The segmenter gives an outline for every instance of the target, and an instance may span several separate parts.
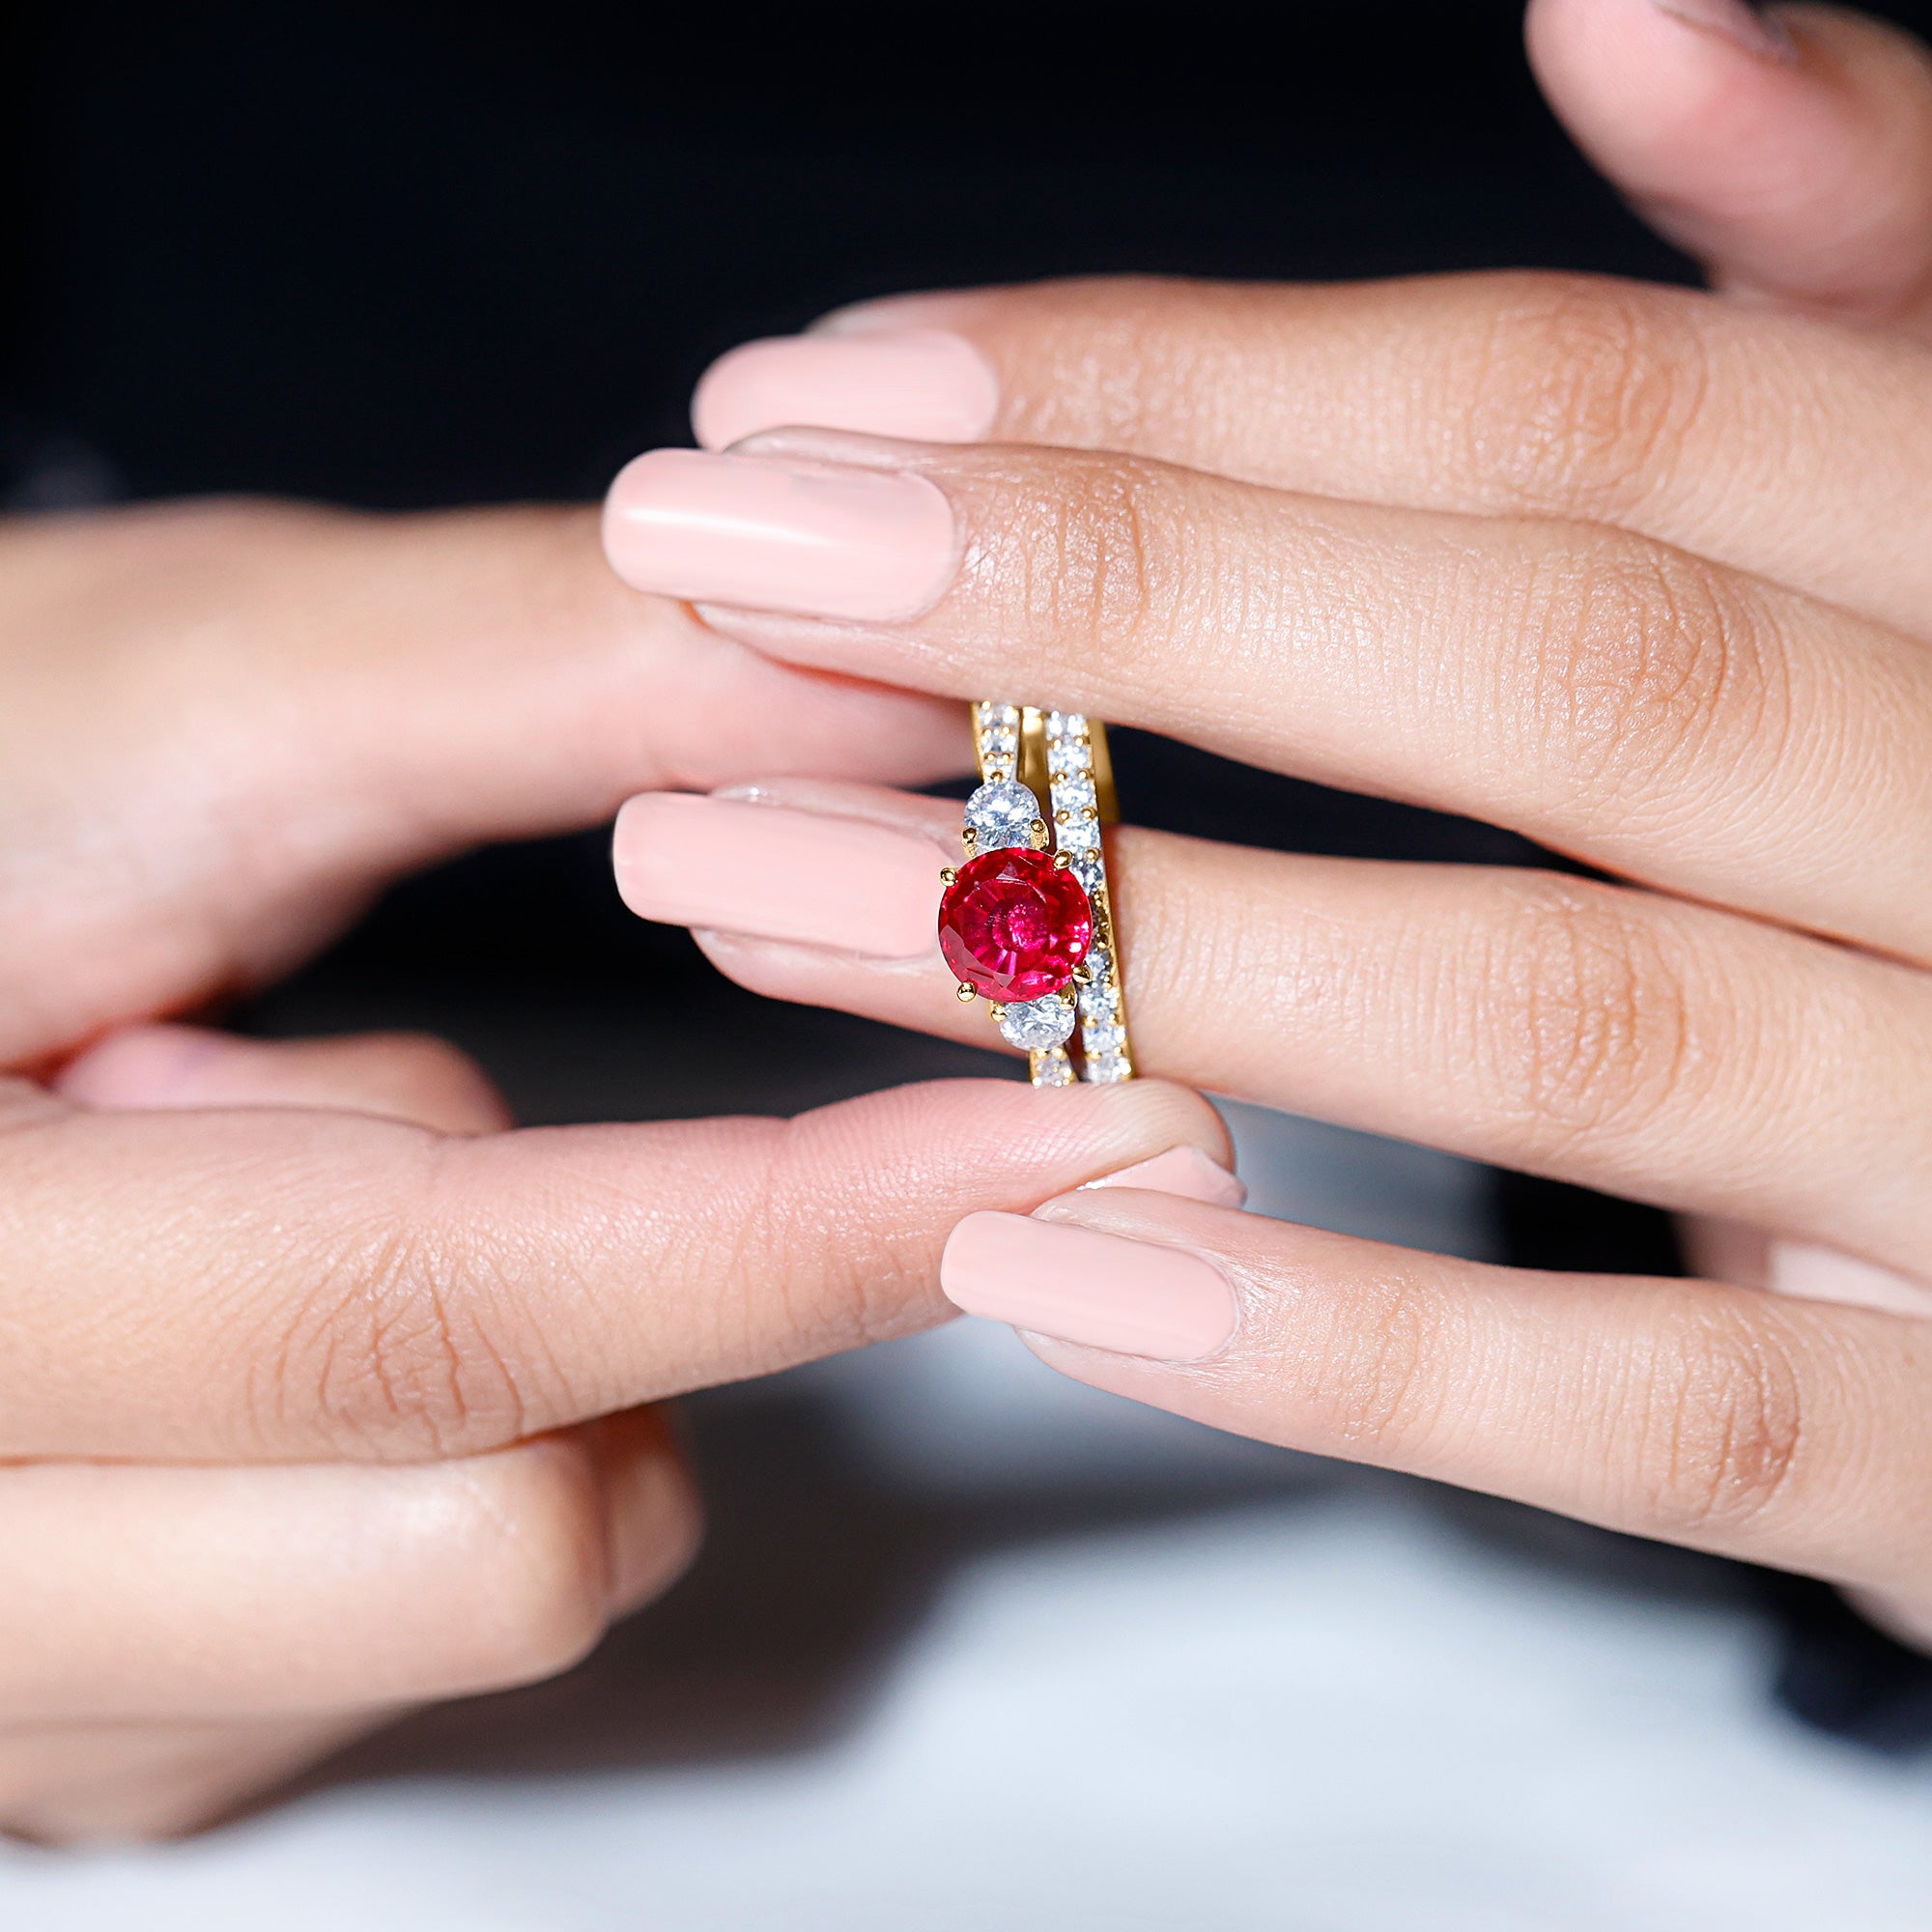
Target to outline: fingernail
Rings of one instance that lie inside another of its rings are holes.
[[[938,489],[918,474],[806,461],[668,449],[649,452],[629,464],[612,485],[604,511],[606,554],[618,575],[635,587],[676,598],[809,615],[884,621],[914,616],[937,599],[953,573],[955,538],[952,506]]]
[[[1759,12],[1745,0],[1653,0],[1653,4],[1662,12],[1694,28],[1721,35],[1756,56],[1788,62],[1796,58],[1796,44],[1783,23]]]
[[[619,812],[613,839],[613,863],[620,895],[631,911],[653,921],[819,946],[889,959],[918,957],[935,946],[940,869],[949,860],[935,843],[868,821],[733,799],[657,792],[631,799]]]
[[[1194,1361],[1212,1355],[1228,1342],[1236,1324],[1236,1308],[1231,1284],[1215,1266],[1193,1253],[1075,1226],[983,1210],[968,1216],[953,1228],[941,1261],[941,1287],[949,1298],[965,1312],[1079,1345],[1162,1360]]]
[[[721,448],[760,431],[794,425],[819,426],[917,440],[967,443],[982,438],[992,425],[999,398],[998,379],[980,352],[965,338],[945,330],[911,328],[855,336],[812,335],[751,342],[726,354],[705,373],[693,398],[693,422],[697,440],[707,449]]]
[[[1184,1145],[1084,1184],[1080,1191],[1111,1187],[1126,1187],[1165,1193],[1222,1207],[1239,1208],[1246,1201],[1248,1190],[1238,1178],[1197,1148]]]

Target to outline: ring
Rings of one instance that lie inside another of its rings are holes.
[[[964,805],[962,866],[942,870],[939,943],[963,1003],[984,996],[1006,1040],[1027,1051],[1034,1086],[1115,1083],[1134,1076],[1100,826],[1119,817],[1105,725],[1085,716],[987,701],[971,707],[980,784]],[[1079,1062],[1068,1052],[1077,1032]]]

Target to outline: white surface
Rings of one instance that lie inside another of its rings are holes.
[[[0,1926],[14,1932],[207,1932],[211,1928],[381,1932],[1003,1932],[1014,1926],[1063,1932],[1924,1932],[1932,1918],[1932,1767],[1897,1768],[1804,1734],[1765,1701],[1766,1634],[1747,1614],[1580,1584],[1527,1561],[1485,1553],[1399,1488],[1367,1482],[1315,1498],[1292,1492],[1152,1526],[1020,1544],[960,1567],[851,1728],[816,1752],[702,1769],[413,1781],[337,1789],[191,1845],[87,1858],[0,1851]],[[1167,1476],[1236,1473],[1256,1452],[1059,1381],[1000,1330],[964,1324],[808,1377],[872,1462],[914,1494],[1021,1492],[1037,1472],[1145,1485]],[[1381,1172],[1390,1228],[1480,1251],[1482,1177],[1429,1156],[1265,1119],[1242,1122],[1249,1146],[1273,1148],[1266,1205],[1359,1225]]]
[[[210,1926],[543,1932],[619,1926],[671,1932],[1140,1928],[1627,1932],[1681,1927],[1924,1932],[1932,1889],[1932,1776],[1890,1770],[1804,1737],[1763,1705],[1758,1634],[1747,1621],[1576,1595],[1514,1566],[1474,1561],[1429,1521],[1395,1507],[1263,1510],[1002,1556],[963,1572],[857,1733],[822,1753],[756,1768],[342,1792],[185,1848],[75,1861],[15,1852],[0,1867],[0,1918],[34,1932],[188,1932]]]

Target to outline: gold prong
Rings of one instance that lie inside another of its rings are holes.
[[[1069,814],[1064,808],[1055,811],[1054,818],[1057,824],[1065,825],[1069,822]]]
[[[962,842],[969,852],[974,848],[977,842],[977,832],[975,828],[969,825],[962,829]]]
[[[964,982],[960,982],[956,985],[955,992],[956,996],[962,1004],[970,1003],[978,997],[975,988]]]
[[[1094,978],[1091,964],[1083,963],[1075,968],[1073,975],[1074,982],[1082,986],[1089,986],[1094,983]]]
[[[1093,822],[1097,819],[1098,813],[1094,806],[1090,805],[1081,807],[1081,817],[1083,822]]]
[[[958,875],[956,868],[949,866],[940,868],[940,877],[943,884],[950,887],[955,883]]]
[[[994,1003],[989,1005],[988,1011],[990,1018],[996,1023],[1004,1019],[1006,1011],[1004,1004]]]
[[[1071,854],[1065,852],[1060,852],[1055,854],[1054,865],[1056,869],[1063,870],[1070,868],[1072,863]]]
[[[1048,834],[1047,822],[1040,818],[1036,818],[1031,825],[1031,835],[1036,848],[1044,848]]]

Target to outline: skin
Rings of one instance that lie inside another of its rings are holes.
[[[1776,60],[1638,0],[1536,0],[1528,43],[1546,92],[1598,163],[1710,268],[1714,295],[1528,273],[1320,289],[1109,280],[907,298],[830,319],[834,330],[917,326],[967,336],[999,377],[999,415],[981,446],[914,445],[775,425],[738,449],[918,471],[946,494],[959,526],[958,569],[928,610],[898,625],[707,608],[713,628],[784,659],[960,697],[1004,692],[1159,730],[1274,769],[1492,819],[1593,864],[1612,879],[1298,858],[1122,830],[1111,850],[1139,1064],[1145,1069],[1662,1205],[1688,1214],[1704,1277],[1681,1282],[1540,1276],[1435,1258],[1127,1190],[1053,1203],[1040,1213],[1207,1255],[1235,1285],[1242,1318],[1233,1342],[1207,1363],[1157,1363],[1033,1336],[1030,1346],[1065,1374],[1251,1436],[1442,1477],[1620,1527],[1830,1577],[1912,1639],[1932,1643],[1932,64],[1901,34],[1832,9],[1779,9],[1796,57]],[[704,942],[725,971],[758,989],[983,1037],[932,963],[835,961],[809,949],[717,933]],[[774,800],[862,812],[942,836],[944,808],[878,791],[777,784]]]
[[[203,504],[11,524],[0,538],[0,1829],[58,1842],[170,1833],[213,1817],[399,1708],[554,1673],[675,1577],[696,1546],[698,1504],[654,1402],[939,1321],[938,1250],[963,1210],[1019,1207],[1183,1143],[1226,1158],[1219,1123],[1180,1089],[1049,1096],[998,1081],[912,1088],[803,1116],[515,1132],[486,1074],[442,1041],[407,1035],[262,1043],[187,1022],[312,952],[391,878],[473,843],[596,824],[639,784],[702,787],[766,765],[917,783],[962,761],[964,731],[952,707],[775,666],[610,579],[589,511],[516,510],[382,520],[269,504]]]

